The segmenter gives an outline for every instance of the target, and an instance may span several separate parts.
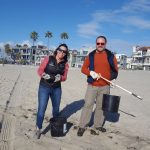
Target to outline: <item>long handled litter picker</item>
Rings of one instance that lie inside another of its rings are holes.
[[[101,76],[102,79],[115,86],[123,90],[136,97],[141,100],[143,99],[143,98],[134,93],[131,92],[120,86],[112,82]]]

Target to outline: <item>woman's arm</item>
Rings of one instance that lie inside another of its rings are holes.
[[[44,70],[49,60],[49,57],[47,55],[41,63],[37,71],[38,75],[41,77],[44,72]]]
[[[69,66],[68,62],[67,64],[66,62],[65,67],[64,73],[65,74],[61,75],[61,81],[65,81],[67,78],[67,77]]]

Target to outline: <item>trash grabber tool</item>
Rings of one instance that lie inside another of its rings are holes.
[[[115,86],[125,91],[139,99],[142,100],[143,98],[134,93],[133,93],[122,87],[112,82],[101,76],[100,76],[102,79]]]

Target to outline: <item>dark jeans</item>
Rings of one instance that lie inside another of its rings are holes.
[[[42,127],[43,122],[45,113],[49,99],[49,97],[51,98],[52,106],[52,111],[53,117],[59,116],[59,110],[61,98],[62,90],[61,92],[61,87],[54,88],[52,87],[47,87],[43,85],[40,84],[39,86],[38,97],[38,106],[37,119],[36,124],[39,129],[43,128]]]

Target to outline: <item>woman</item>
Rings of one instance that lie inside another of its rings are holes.
[[[62,91],[61,88],[61,81],[65,81],[67,79],[67,75],[69,66],[67,62],[68,62],[68,55],[69,57],[68,47],[66,44],[62,44],[58,46],[54,52],[54,55],[49,56],[45,57],[38,70],[38,73],[41,78],[39,86],[38,97],[38,108],[36,124],[36,128],[37,128],[36,132],[36,136],[39,140],[41,133],[41,131],[45,113],[47,106],[49,98],[50,97],[51,98],[52,106],[52,113],[53,117],[55,117],[59,116],[59,110],[61,98]]]

